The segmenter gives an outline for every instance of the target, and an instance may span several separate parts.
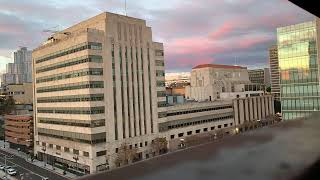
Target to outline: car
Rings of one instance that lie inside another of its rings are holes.
[[[7,169],[7,173],[12,176],[14,176],[18,173],[17,172],[15,169],[11,168],[9,169]]]
[[[5,166],[4,165],[0,165],[0,170],[4,170],[5,168]]]
[[[12,168],[12,166],[6,166],[5,169],[7,170]]]

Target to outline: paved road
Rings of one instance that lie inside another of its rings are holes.
[[[68,179],[55,173],[49,171],[45,169],[39,167],[27,161],[23,158],[17,156],[13,156],[13,158],[11,159],[7,159],[7,165],[14,166],[14,167],[18,172],[18,174],[23,174],[23,178],[18,175],[16,177],[17,179],[26,180],[41,180],[43,176],[44,177],[48,177],[49,179],[50,180],[66,180]],[[0,163],[3,164],[4,164],[4,154],[7,155],[11,155],[11,154],[6,152],[1,149],[0,150]]]

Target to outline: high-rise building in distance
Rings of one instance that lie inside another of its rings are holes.
[[[8,63],[6,66],[6,73],[2,74],[2,78],[1,83],[3,85],[12,84],[31,83],[32,81],[32,60],[31,55],[32,51],[28,51],[26,47],[21,47],[20,49],[15,52],[14,53],[14,62],[12,63]]]
[[[158,118],[166,116],[165,108],[157,108],[165,106],[165,93],[164,60],[163,43],[152,42],[152,32],[150,27],[146,26],[145,20],[115,14],[106,12],[91,18],[55,34],[44,43],[33,51],[34,74],[33,72],[35,92],[34,102],[35,122],[35,152],[39,158],[49,163],[66,164],[82,172],[95,172],[112,166],[121,145],[129,142],[138,150],[136,158],[141,159],[149,156],[146,150],[150,146],[152,141],[158,133]]]
[[[278,50],[277,45],[275,45],[269,48],[269,63],[270,67],[271,83],[271,92],[274,96],[276,101],[280,99],[280,78],[279,67],[278,54]]]
[[[316,20],[299,24],[277,28],[278,55],[280,72],[281,105],[282,109],[283,119],[287,120],[310,115],[312,112],[320,110],[319,74],[318,70],[319,64],[319,59],[318,55],[319,51],[319,33],[319,19],[317,18]]]

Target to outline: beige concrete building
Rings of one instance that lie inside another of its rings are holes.
[[[24,83],[22,84],[11,84],[3,86],[3,91],[2,93],[7,96],[12,96],[15,101],[16,104],[32,104],[33,102],[33,96],[32,83]]]
[[[42,45],[35,49],[32,54],[34,72],[33,76],[35,89],[34,105],[35,129],[35,153],[47,163],[66,164],[82,172],[95,172],[113,166],[113,159],[122,143],[126,143],[138,148],[139,158],[146,158],[145,150],[158,133],[158,118],[165,117],[165,108],[163,104],[165,100],[164,58],[163,45],[152,41],[152,32],[144,20],[110,13],[103,13],[55,34]]]
[[[278,53],[278,48],[276,44],[269,49],[269,63],[270,67],[271,83],[271,93],[274,95],[275,99],[280,100],[280,72],[279,68]]]
[[[246,67],[225,65],[213,64],[202,64],[204,65],[199,65],[193,68],[191,74],[191,85],[186,87],[186,99],[193,99],[197,101],[204,101],[206,100],[213,101],[220,98],[220,94],[226,92],[245,92],[245,85],[250,83],[248,72]]]
[[[172,106],[171,105],[167,112],[167,118],[159,119],[159,128],[160,136],[164,137],[168,140],[170,149],[172,150],[177,149],[180,141],[178,140],[187,138],[194,135],[203,135],[207,133],[217,133],[220,131],[227,134],[231,134],[235,132],[237,127],[241,127],[244,123],[262,121],[274,114],[273,97],[270,95],[257,94],[256,96],[236,98],[231,97],[221,100],[205,102],[193,102]]]
[[[249,121],[258,121],[262,120],[271,115],[275,115],[274,106],[274,97],[271,95],[265,95],[263,96],[257,96],[233,99],[234,117],[234,122],[235,126],[237,126]]]

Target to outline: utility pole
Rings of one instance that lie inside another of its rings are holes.
[[[9,155],[4,155],[5,167],[4,166],[5,176],[3,177],[7,178],[7,168],[6,170],[7,166],[7,159],[13,159],[13,155],[7,156]]]

